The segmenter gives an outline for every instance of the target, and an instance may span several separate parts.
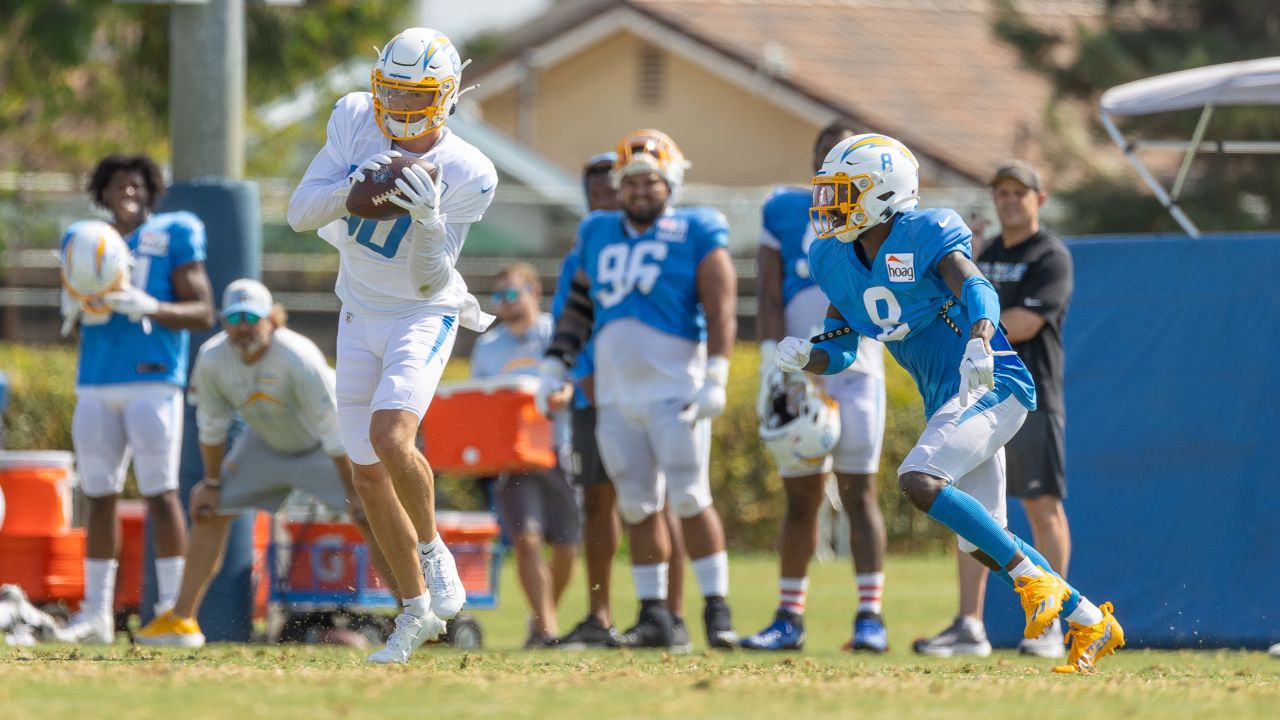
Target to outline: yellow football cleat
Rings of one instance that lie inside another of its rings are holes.
[[[205,643],[205,639],[196,620],[192,618],[176,618],[171,611],[166,611],[136,632],[133,637],[137,644],[152,646],[166,646],[190,648],[201,648]]]
[[[1098,623],[1088,626],[1072,624],[1065,639],[1069,647],[1067,664],[1053,668],[1055,673],[1088,673],[1094,670],[1097,661],[1101,658],[1114,653],[1116,649],[1124,646],[1125,642],[1123,629],[1113,615],[1113,606],[1109,601],[1099,606],[1104,618]]]
[[[1070,594],[1070,588],[1062,579],[1041,568],[1044,574],[1034,578],[1023,576],[1015,579],[1014,588],[1020,597],[1022,606],[1026,614],[1026,624],[1023,635],[1030,640],[1040,637],[1061,611],[1063,603]]]

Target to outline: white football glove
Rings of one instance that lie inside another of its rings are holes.
[[[775,362],[778,367],[787,372],[803,372],[810,359],[813,345],[809,340],[795,337],[787,337],[778,343],[775,354]]]
[[[723,412],[727,403],[726,389],[729,367],[729,358],[721,356],[712,356],[707,359],[706,373],[704,382],[690,402],[677,416],[680,420],[691,424],[705,418],[717,417]]]
[[[401,157],[401,152],[394,150],[387,151],[374,155],[364,161],[353,171],[348,175],[346,187],[349,192],[350,187],[365,180],[365,174],[375,172],[385,165],[390,164],[393,158]]]
[[[124,285],[120,290],[106,294],[103,301],[113,312],[125,315],[133,322],[141,322],[149,315],[156,313],[161,308],[158,300],[136,286],[130,285]]]
[[[387,200],[408,211],[413,220],[430,227],[437,225],[440,219],[439,205],[442,191],[439,182],[432,179],[427,170],[419,165],[413,164],[404,168],[402,177],[395,181],[401,195],[393,195]]]
[[[568,384],[567,377],[567,368],[560,360],[548,357],[543,359],[539,365],[539,386],[535,396],[535,407],[541,415],[549,417],[552,411],[549,402],[550,396],[564,388]]]
[[[65,289],[61,293],[61,301],[60,310],[63,320],[60,331],[62,337],[68,337],[83,313],[80,303],[69,295]]]
[[[970,393],[982,388],[994,389],[994,357],[999,356],[1016,355],[1016,351],[1004,351],[988,352],[986,341],[981,338],[972,338],[967,342],[965,353],[960,364],[960,384],[958,396],[961,407],[967,407],[969,403]]]

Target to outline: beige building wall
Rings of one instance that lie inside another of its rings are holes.
[[[798,115],[622,30],[603,41],[536,73],[532,118],[518,119],[517,88],[511,88],[480,102],[485,121],[518,138],[522,129],[531,133],[533,147],[573,172],[591,155],[612,148],[620,137],[637,128],[654,127],[670,134],[694,165],[685,178],[691,183],[737,186],[809,183],[811,147],[821,124]]]

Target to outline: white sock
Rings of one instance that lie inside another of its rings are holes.
[[[700,558],[693,559],[691,563],[701,594],[705,597],[714,596],[727,597],[729,587],[727,552],[723,550]]]
[[[185,559],[182,555],[164,558],[156,558],[155,567],[157,577],[158,599],[158,607],[167,610],[172,608],[175,603],[180,588],[185,564]]]
[[[1079,604],[1075,610],[1067,617],[1068,622],[1078,625],[1087,626],[1094,625],[1102,621],[1103,615],[1099,608],[1086,598],[1082,597]]]
[[[418,542],[418,550],[421,558],[425,559],[431,557],[438,551],[442,549],[447,549],[444,544],[439,535],[429,542]]]
[[[666,600],[668,591],[668,562],[631,566],[637,598],[641,600]]]
[[[86,558],[84,562],[85,584],[85,594],[81,610],[87,610],[100,617],[113,615],[113,611],[116,577],[118,565],[118,560],[103,560]]]
[[[430,610],[430,597],[429,592],[417,597],[405,599],[402,603],[405,612],[416,617],[425,617]]]
[[[779,608],[787,610],[797,615],[803,615],[806,603],[808,583],[808,577],[795,578],[780,577],[779,582],[780,601]]]
[[[21,622],[22,617],[19,608],[9,603],[0,604],[0,633],[5,633],[10,631],[17,627]]]
[[[874,573],[860,573],[855,575],[859,599],[858,612],[872,612],[878,615],[882,612],[882,599],[885,575],[882,571]]]
[[[1023,577],[1036,578],[1046,574],[1041,569],[1033,564],[1029,557],[1024,555],[1024,559],[1017,564],[1010,572],[1010,577],[1015,579]]]

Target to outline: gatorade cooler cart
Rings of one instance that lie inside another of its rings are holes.
[[[21,586],[33,604],[41,605],[62,602],[77,604],[83,595],[84,530],[71,528],[73,514],[72,491],[78,480],[73,470],[73,455],[68,452],[52,451],[6,452],[0,452],[0,583],[12,583]]]
[[[397,602],[376,573],[367,548],[357,528],[347,520],[317,520],[315,515],[293,512],[284,519],[283,539],[270,550],[272,576],[270,600],[280,605],[285,621],[279,638],[283,642],[314,642],[341,623],[336,616],[345,616],[345,628],[367,635],[371,641],[380,642],[388,628],[388,612],[397,609]],[[466,609],[493,609],[496,605],[501,553],[498,524],[490,513],[439,511],[436,516],[438,530],[454,556],[467,594]],[[473,616],[464,612],[451,619],[442,641],[454,647],[470,649],[482,646],[482,628]]]

